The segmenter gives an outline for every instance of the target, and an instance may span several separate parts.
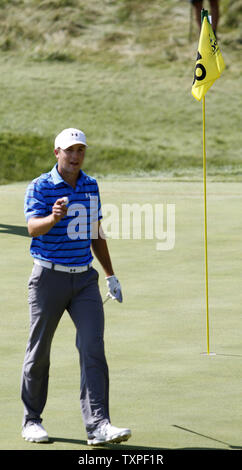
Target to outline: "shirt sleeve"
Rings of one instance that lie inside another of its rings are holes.
[[[101,201],[99,189],[98,185],[97,184],[98,198],[98,220],[101,220],[103,218],[102,213]]]
[[[43,195],[37,181],[35,180],[30,183],[30,184],[27,188],[25,195],[24,206],[24,212],[27,223],[29,219],[33,217],[43,217],[47,215],[47,205],[46,203]]]

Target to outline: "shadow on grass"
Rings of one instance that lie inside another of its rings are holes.
[[[17,235],[26,237],[30,237],[29,236],[27,228],[28,227],[22,226],[10,225],[4,224],[0,224],[0,233]]]
[[[92,446],[88,445],[86,440],[73,439],[56,437],[49,437],[49,441],[48,444],[52,444],[56,442],[59,442],[79,445],[88,447],[86,448],[90,450],[99,448],[97,449],[103,450],[107,449],[114,450],[161,450],[163,449],[158,447],[141,446],[137,446],[125,444],[109,444]]]
[[[89,450],[96,450],[94,449],[103,450],[121,450],[125,451],[127,450],[136,452],[136,450],[143,451],[172,451],[195,450],[199,450],[220,451],[225,451],[226,449],[215,448],[211,447],[203,447],[199,446],[174,448],[156,447],[148,446],[140,446],[125,444],[107,444],[103,445],[91,446],[87,445],[87,441],[85,440],[74,439],[57,437],[50,437],[49,442],[44,444],[50,445],[57,442],[69,444],[74,444],[78,446],[85,446]],[[197,432],[177,425],[172,426],[184,431],[192,433],[202,437],[224,445],[228,447],[228,450],[242,450],[242,446],[234,446],[228,443]]]
[[[234,449],[241,450],[242,448],[242,446],[234,446],[228,443],[217,439],[210,436],[205,435],[200,433],[178,425],[174,425],[172,426],[183,431],[185,431],[196,435],[213,441],[224,445],[228,447],[229,449],[236,450]]]
[[[242,357],[242,354],[231,354],[227,353],[229,354],[225,353],[223,354],[221,353],[216,353],[217,356],[233,357]]]

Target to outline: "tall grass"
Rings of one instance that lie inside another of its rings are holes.
[[[0,4],[0,48],[3,52],[20,53],[38,60],[48,59],[62,60],[68,57],[78,60],[86,60],[91,56],[95,58],[97,54],[108,57],[115,61],[129,58],[147,60],[154,62],[162,60],[178,60],[182,53],[178,46],[183,49],[183,54],[187,53],[190,10],[189,2],[185,0],[129,0],[91,0],[87,2],[83,0],[12,0],[8,1],[2,0]],[[221,10],[220,29],[223,34],[223,38],[235,45],[241,42],[241,0],[236,0],[232,2],[228,0],[220,0]],[[197,37],[197,30],[195,26],[193,39]],[[205,7],[210,5],[205,2]]]

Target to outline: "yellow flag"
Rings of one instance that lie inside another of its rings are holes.
[[[225,67],[224,61],[216,40],[212,27],[208,20],[204,15],[199,41],[197,59],[195,68],[194,73],[194,79],[192,87],[192,94],[199,102],[208,90],[211,87],[215,80],[219,78],[221,74]]]

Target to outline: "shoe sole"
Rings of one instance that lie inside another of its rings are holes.
[[[28,441],[29,442],[41,443],[44,442],[49,442],[49,438],[47,437],[38,438],[34,438],[22,436],[24,440]]]
[[[107,440],[102,440],[96,439],[88,440],[87,443],[89,445],[103,445],[111,443],[120,443],[124,441],[126,441],[131,437],[131,433],[127,434],[121,435],[117,435]]]

